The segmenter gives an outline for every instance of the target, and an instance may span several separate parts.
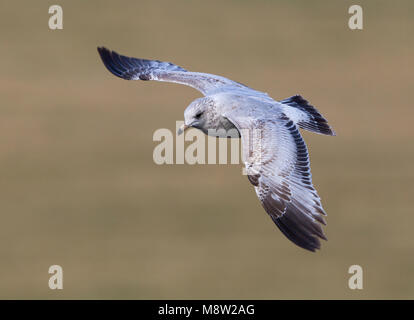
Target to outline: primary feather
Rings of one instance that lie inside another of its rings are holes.
[[[201,112],[204,116],[193,126],[208,133],[210,129],[236,128],[242,140],[243,156],[248,178],[265,210],[284,235],[298,246],[313,251],[320,248],[320,239],[327,240],[321,226],[326,224],[324,218],[325,214],[320,199],[312,183],[308,151],[298,128],[300,128],[327,135],[335,135],[333,130],[319,112],[304,99],[298,95],[277,102],[263,92],[257,91],[244,85],[220,76],[205,73],[191,72],[168,62],[127,57],[99,46],[98,51],[104,64],[110,72],[121,78],[129,80],[152,80],[178,83],[190,86],[202,92],[206,98],[196,99],[185,111],[186,122],[197,121]]]

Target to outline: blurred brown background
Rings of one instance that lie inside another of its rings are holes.
[[[348,27],[348,9],[355,1],[66,1],[6,1],[0,3],[1,72],[0,78],[0,298],[139,298],[204,298],[305,299],[414,298],[414,213],[412,208],[414,175],[413,118],[414,3],[410,1],[356,1],[364,8],[364,31],[351,31]],[[190,70],[220,74],[268,93],[277,100],[300,93],[320,110],[337,132],[337,138],[304,133],[310,150],[313,177],[328,215],[327,237],[321,251],[313,254],[296,247],[282,235],[261,207],[252,187],[237,165],[154,165],[152,155],[156,142],[151,141],[154,130],[161,128],[175,129],[175,121],[182,120],[185,107],[200,94],[189,87],[166,83],[125,81],[112,76],[103,66],[96,51],[97,45],[103,45],[127,55],[171,61]],[[348,287],[348,267],[359,263],[364,269],[364,290],[351,291]],[[54,264],[62,265],[64,272],[64,290],[48,289],[48,267]],[[63,30],[48,30],[48,7],[59,3],[63,9]]]

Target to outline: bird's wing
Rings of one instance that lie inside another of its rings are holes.
[[[300,247],[313,251],[320,248],[319,238],[326,239],[320,224],[326,224],[323,218],[324,212],[318,195],[312,184],[308,152],[305,143],[300,134],[296,125],[288,118],[284,116],[275,120],[260,120],[247,117],[240,117],[235,114],[227,114],[226,116],[237,128],[241,135],[243,150],[243,159],[246,165],[247,174],[250,182],[254,185],[256,193],[266,211],[285,236]]]
[[[178,66],[168,62],[164,62],[156,60],[150,60],[134,58],[121,55],[104,47],[98,47],[98,51],[103,62],[106,67],[110,72],[119,77],[128,80],[152,80],[177,83],[190,86],[200,91],[205,95],[207,95],[220,90],[236,88],[239,89],[251,89],[239,83],[220,76],[204,73],[190,72]]]

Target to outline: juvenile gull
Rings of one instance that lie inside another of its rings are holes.
[[[202,92],[204,96],[193,101],[184,112],[184,124],[179,133],[190,127],[197,128],[210,135],[221,136],[220,132],[236,129],[242,141],[242,154],[249,181],[253,186],[265,210],[284,235],[297,245],[307,250],[314,251],[320,248],[319,238],[327,240],[320,224],[326,225],[324,218],[325,213],[322,207],[320,199],[312,183],[307,147],[300,133],[299,128],[325,135],[336,135],[319,112],[298,94],[280,101],[275,101],[265,93],[257,91],[242,84],[220,76],[204,73],[190,72],[172,63],[127,57],[99,46],[98,51],[105,66],[114,75],[127,80],[153,80],[178,83],[190,86]]]

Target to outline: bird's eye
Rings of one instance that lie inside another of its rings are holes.
[[[197,119],[199,119],[201,117],[202,113],[203,112],[200,112],[196,114],[195,117]]]

